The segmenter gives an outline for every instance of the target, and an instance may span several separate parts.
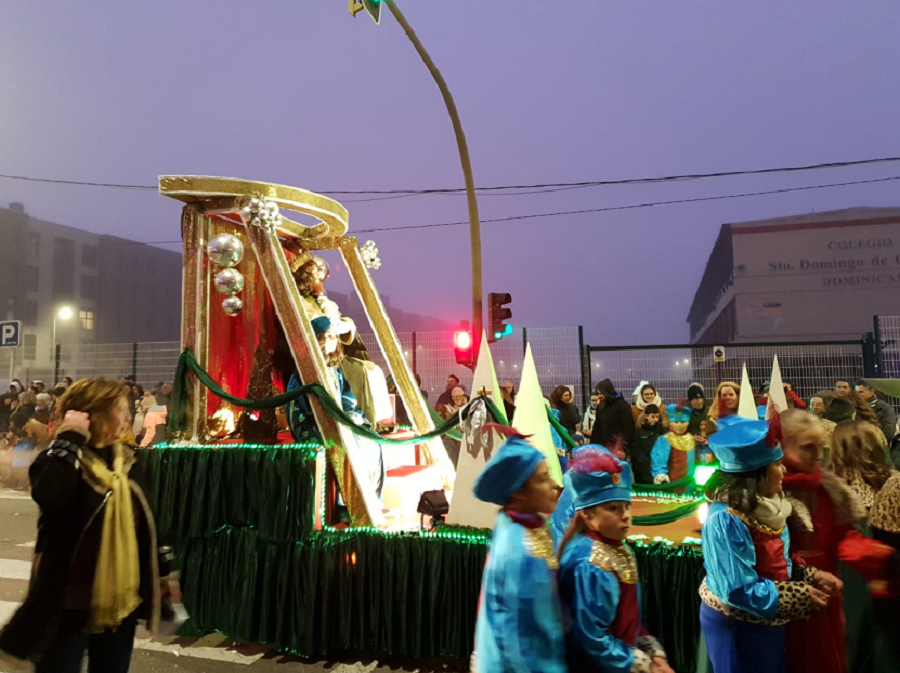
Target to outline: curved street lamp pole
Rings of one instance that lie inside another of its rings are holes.
[[[477,363],[478,355],[482,340],[483,322],[482,276],[482,261],[480,225],[474,181],[468,147],[456,105],[443,76],[394,0],[381,0],[381,4],[387,5],[391,13],[401,26],[435,81],[440,91],[452,123],[456,139],[465,182],[470,229],[472,288],[472,318],[473,364]]]

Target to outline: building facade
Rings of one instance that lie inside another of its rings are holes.
[[[688,315],[691,343],[716,344],[780,341],[856,340],[873,329],[873,315],[895,315],[900,307],[900,208],[854,208],[844,210],[722,225]]]
[[[112,236],[99,235],[75,228],[44,221],[29,216],[22,204],[12,203],[8,209],[0,209],[0,314],[3,320],[22,321],[23,345],[16,354],[16,364],[27,369],[50,369],[54,359],[54,336],[64,350],[96,344],[179,340],[181,318],[181,253],[161,249]],[[8,364],[9,354],[2,358]]]

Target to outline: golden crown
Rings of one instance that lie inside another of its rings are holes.
[[[312,254],[307,250],[299,250],[301,251],[292,258],[289,265],[292,273],[296,273],[298,269],[308,262],[312,260],[313,258]]]

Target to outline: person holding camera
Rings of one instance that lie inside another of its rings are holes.
[[[159,622],[161,594],[154,519],[143,492],[130,474],[134,461],[134,451],[119,440],[130,428],[131,415],[127,395],[119,382],[100,379],[85,379],[71,385],[59,402],[62,420],[47,451],[40,454],[30,468],[32,495],[40,510],[31,585],[24,603],[0,632],[0,659],[7,662],[33,663],[35,673],[80,673],[86,652],[91,672],[124,673],[130,668],[137,619],[146,620],[149,631],[154,632]]]

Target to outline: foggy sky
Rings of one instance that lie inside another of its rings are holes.
[[[448,80],[463,118],[478,186],[613,179],[900,156],[900,40],[900,5],[894,0],[847,3],[839,0],[630,2],[462,0],[401,0],[401,7]],[[0,15],[0,173],[154,185],[159,174],[208,174],[278,182],[314,190],[463,187],[454,138],[439,92],[400,28],[387,12],[377,28],[365,14],[350,18],[346,0],[188,0],[118,1],[2,0]],[[776,195],[483,225],[484,291],[512,292],[516,326],[584,326],[590,345],[686,342],[686,315],[721,223],[857,206],[899,205],[897,182]],[[458,226],[369,234],[379,245],[384,266],[374,274],[380,289],[399,307],[453,321],[470,316],[468,227]],[[155,193],[31,184],[0,179],[0,205],[20,200],[34,217],[143,241],[178,240],[180,204]],[[900,163],[894,165],[661,185],[603,187],[526,196],[481,196],[482,218],[615,206],[900,175]],[[350,234],[363,229],[467,220],[465,196],[444,195],[354,202],[368,197],[339,197],[350,210]],[[337,273],[336,289],[347,291],[346,278]]]

